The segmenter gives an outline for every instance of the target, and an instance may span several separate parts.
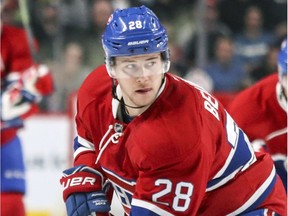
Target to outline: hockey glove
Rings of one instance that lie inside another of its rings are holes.
[[[22,85],[18,82],[13,82],[4,90],[1,93],[1,121],[7,121],[5,122],[11,121],[16,122],[15,119],[19,122],[19,120],[22,120],[31,114],[32,114],[38,111],[38,110],[29,100],[24,98],[22,90]]]
[[[23,93],[26,97],[27,98],[32,98],[29,100],[34,100],[35,102],[39,102],[43,96],[46,96],[52,93],[54,89],[52,76],[51,72],[47,66],[43,64],[39,65],[35,65],[31,67],[24,71],[22,75],[21,80],[23,84]],[[35,97],[30,97],[33,96]]]
[[[53,80],[52,75],[50,70],[46,65],[42,64],[38,65],[39,64],[36,64],[21,72],[13,72],[9,73],[5,80],[6,84],[10,85],[12,83],[16,83],[17,81],[19,87],[18,87],[22,92],[23,97],[28,101],[37,103],[41,100],[43,96],[46,96],[52,93],[54,90]]]
[[[22,72],[11,72],[3,81],[3,88],[1,92],[1,129],[4,129],[12,127],[17,127],[21,126],[20,122],[24,119],[35,113],[39,111],[37,104],[41,100],[43,96],[46,96],[52,93],[54,89],[52,76],[50,71],[48,67],[44,65],[34,65]]]
[[[68,216],[76,216],[91,215],[91,214],[103,216],[109,215],[110,207],[110,202],[106,199],[104,181],[103,177],[101,173],[95,170],[90,167],[82,165],[84,166],[77,166],[64,171],[63,176],[60,181],[64,189],[63,194],[63,198],[65,202]]]
[[[109,215],[110,207],[110,205],[108,201],[105,196],[105,192],[91,192],[89,193],[76,193],[72,194],[68,197],[66,201],[66,205],[67,215],[70,216],[77,216],[90,215],[95,212],[97,216],[99,215],[104,216]]]

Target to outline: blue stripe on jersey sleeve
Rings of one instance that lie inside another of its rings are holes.
[[[275,185],[277,179],[277,175],[275,174],[273,178],[273,179],[269,185],[266,189],[256,201],[247,209],[243,212],[243,214],[247,213],[258,208],[271,192]]]
[[[159,216],[159,215],[147,209],[141,207],[135,206],[134,205],[130,212],[130,216],[140,216],[138,215],[145,216]]]
[[[285,167],[285,163],[287,163],[287,161],[285,160],[275,160],[274,162],[277,173],[281,179],[283,183],[286,190],[286,192],[288,192],[287,187],[288,182],[287,179],[287,169]]]
[[[227,182],[236,175],[236,173],[240,172],[240,169],[248,164],[253,159],[254,155],[248,139],[245,139],[245,135],[241,129],[239,129],[239,136],[235,147],[230,150],[235,152],[234,153],[228,165],[222,174],[218,177],[208,182],[207,189],[210,190],[209,188],[214,187],[213,189],[215,189],[220,186],[224,184],[225,183],[219,183],[222,181]],[[217,186],[215,185],[220,184]]]
[[[255,153],[251,152],[251,148],[247,147],[251,144],[246,142],[243,131],[241,130],[239,130],[239,137],[236,150],[232,159],[229,165],[224,173],[224,175],[228,175],[233,172],[240,167],[244,166],[248,162],[249,162],[254,155],[253,154]]]
[[[74,143],[73,148],[75,152],[79,147],[83,147],[82,146],[78,141],[78,137],[77,135],[74,139]]]

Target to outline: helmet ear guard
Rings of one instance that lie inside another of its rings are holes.
[[[105,60],[105,65],[108,73],[111,78],[115,78],[117,76],[114,74],[113,67],[115,64],[115,57],[107,57],[106,55]]]

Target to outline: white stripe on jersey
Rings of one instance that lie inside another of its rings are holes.
[[[287,127],[282,129],[281,129],[273,132],[268,135],[267,134],[266,140],[270,140],[278,136],[282,135],[286,133],[287,135]]]
[[[128,181],[122,178],[114,173],[107,169],[102,166],[103,171],[104,171],[110,175],[115,177],[116,178],[120,181],[125,183],[126,184],[131,186],[135,186],[136,184],[136,182],[134,181]]]
[[[95,150],[95,147],[93,143],[83,138],[78,135],[77,139],[78,137],[78,143],[82,145],[84,147],[88,149],[86,150]]]
[[[270,185],[274,178],[276,174],[275,168],[274,166],[269,176],[266,180],[258,189],[241,207],[227,215],[228,216],[232,216],[237,215],[241,213],[247,209],[252,205],[253,205],[256,200],[261,196]]]
[[[206,189],[206,193],[207,192],[211,191],[223,185],[233,178],[234,178],[237,173],[243,168],[241,167],[239,168],[226,177],[224,178],[216,184]]]
[[[239,129],[231,117],[226,111],[226,129],[228,141],[232,146],[231,150],[228,156],[224,165],[213,178],[214,179],[218,178],[223,175],[227,168],[230,164],[237,149],[239,138]]]
[[[274,161],[284,160],[283,161],[287,160],[287,155],[281,154],[273,154],[275,155],[271,155],[271,157],[273,160]]]
[[[81,152],[88,151],[94,151],[95,153],[95,148],[94,144],[87,140],[83,138],[78,135],[76,138],[78,140],[78,144],[82,145],[80,146],[82,147],[79,147],[74,151],[73,156],[75,159]]]
[[[232,147],[226,160],[224,165],[222,167],[209,183],[208,183],[206,191],[211,191],[223,185],[233,178],[238,173],[245,170],[253,164],[256,160],[255,154],[248,138],[244,132],[240,129],[228,113],[226,111],[226,127],[227,139],[227,144],[231,145]],[[250,160],[242,161],[240,165],[238,160],[236,158],[236,164],[234,157],[240,149],[245,150],[245,157]]]
[[[151,203],[141,200],[133,198],[132,201],[132,206],[136,206],[144,209],[148,209],[150,211],[159,215],[172,216],[174,215],[166,211]]]

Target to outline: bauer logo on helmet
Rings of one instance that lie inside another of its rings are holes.
[[[142,40],[138,41],[134,41],[128,42],[128,44],[126,45],[130,46],[139,45],[148,44],[149,42],[149,40]]]

